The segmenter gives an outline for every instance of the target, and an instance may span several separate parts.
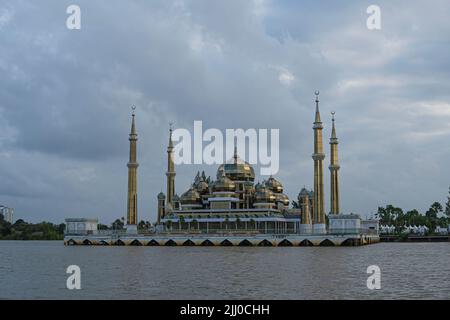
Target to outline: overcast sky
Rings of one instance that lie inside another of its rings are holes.
[[[381,206],[391,203],[406,209],[426,210],[433,201],[445,201],[450,181],[450,2],[446,1],[280,1],[212,1],[208,0],[178,1],[34,1],[2,0],[0,4],[0,204],[15,208],[15,217],[35,222],[43,220],[61,222],[67,217],[98,217],[104,224],[126,215],[128,143],[131,104],[138,106],[136,123],[139,136],[139,219],[156,220],[156,194],[165,189],[166,151],[169,121],[179,128],[192,129],[194,120],[203,120],[203,128],[280,128],[280,170],[277,176],[292,200],[303,186],[313,186],[313,149],[314,91],[320,90],[322,119],[324,123],[326,205],[329,209],[329,158],[330,112],[335,110],[340,152],[341,211],[369,214]],[[176,190],[179,195],[186,190],[199,169],[214,177],[217,166],[177,166]],[[72,3],[81,7],[81,30],[68,30],[66,9]],[[366,9],[372,3],[381,7],[381,30],[368,30]]]

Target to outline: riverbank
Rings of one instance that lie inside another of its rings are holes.
[[[380,235],[380,242],[450,242],[450,236],[448,235],[436,235],[420,236],[410,235],[406,236],[402,235]]]

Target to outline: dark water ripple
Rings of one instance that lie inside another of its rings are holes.
[[[0,241],[0,299],[41,299],[249,299],[450,299],[450,245],[446,243],[383,243],[364,247],[344,248],[314,247],[269,248],[249,247],[96,247],[82,246],[64,247],[62,242],[44,241]],[[67,290],[66,285],[66,267],[73,264],[80,266],[82,274],[82,290]],[[374,264],[382,268],[381,290],[368,290],[366,284],[366,267]]]

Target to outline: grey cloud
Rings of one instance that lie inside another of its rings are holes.
[[[329,136],[330,111],[336,110],[340,142],[343,210],[366,214],[389,201],[407,208],[425,209],[432,201],[443,200],[448,188],[448,131],[449,81],[448,56],[450,45],[445,36],[450,28],[445,12],[449,5],[444,1],[438,1],[439,6],[431,6],[425,1],[416,3],[381,1],[383,30],[372,33],[365,28],[365,9],[370,3],[351,1],[345,3],[222,1],[138,1],[131,3],[119,1],[78,1],[82,11],[82,30],[70,31],[65,28],[66,8],[72,2],[47,0],[38,3],[23,1],[6,1],[0,7],[0,13],[9,12],[8,19],[0,19],[0,121],[3,130],[0,139],[0,200],[16,208],[17,215],[30,220],[52,219],[60,222],[65,216],[99,216],[105,223],[125,214],[126,170],[130,105],[137,105],[139,142],[139,213],[142,218],[155,220],[156,194],[165,188],[165,152],[168,122],[173,120],[177,127],[191,128],[194,120],[203,120],[205,128],[281,128],[280,177],[290,197],[294,199],[302,186],[312,186],[312,131],[314,90],[320,89],[325,142]],[[198,168],[215,175],[215,166],[179,166],[177,170],[177,193],[183,192]],[[287,70],[295,79],[288,85],[279,82],[281,70]],[[422,109],[421,104],[432,105],[431,109]]]

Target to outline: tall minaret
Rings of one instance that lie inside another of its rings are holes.
[[[128,169],[128,190],[127,213],[127,231],[131,231],[136,230],[137,220],[137,169],[139,165],[137,162],[137,139],[138,141],[135,125],[135,107],[133,106],[131,131],[129,135],[130,147],[129,157],[129,161],[127,165]]]
[[[169,143],[167,150],[168,156],[168,168],[166,173],[167,179],[167,186],[166,201],[167,199],[166,205],[169,210],[172,210],[174,207],[173,199],[175,192],[175,174],[176,176],[173,157],[173,152],[174,146],[173,148],[172,133],[172,124],[170,124],[170,128]]]
[[[314,152],[312,156],[314,163],[314,206],[313,233],[322,234],[326,233],[324,202],[324,186],[323,163],[325,156],[323,149],[322,131],[323,127],[320,117],[319,106],[319,91],[315,91],[316,99],[316,104],[315,121],[313,126],[314,134]]]
[[[331,213],[336,215],[340,213],[339,202],[339,180],[338,173],[340,168],[338,160],[338,140],[336,135],[335,126],[335,120],[334,118],[335,112],[332,112],[332,132],[330,140],[330,163],[329,167],[330,173],[331,188],[330,193],[331,197],[330,199]]]

